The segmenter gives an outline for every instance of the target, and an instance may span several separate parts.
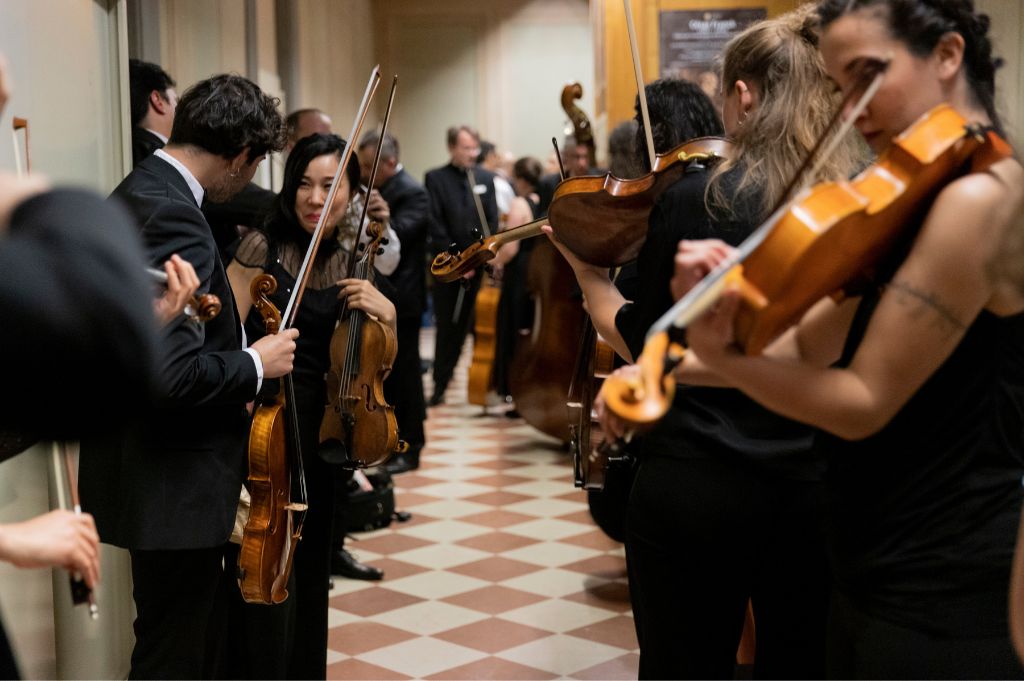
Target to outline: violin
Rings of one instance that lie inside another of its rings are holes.
[[[718,137],[704,137],[685,142],[667,153],[656,156],[650,173],[636,179],[620,179],[609,173],[602,176],[585,176],[564,179],[557,187],[548,210],[548,221],[557,239],[584,262],[602,267],[614,267],[635,260],[646,237],[650,212],[661,193],[677,182],[691,163],[710,163],[729,157],[732,145],[726,140]]]
[[[369,467],[385,463],[393,454],[407,450],[407,444],[400,440],[394,408],[385,401],[382,384],[391,371],[397,352],[397,336],[393,328],[360,310],[341,305],[339,320],[330,343],[331,368],[327,375],[328,403],[320,427],[320,455],[329,462],[349,466]],[[372,221],[367,227],[370,238],[359,260],[349,267],[349,277],[372,281],[375,258],[385,241],[383,225]],[[380,140],[385,137],[397,86],[397,75],[393,81],[383,120]],[[378,168],[383,145],[378,144],[367,186],[372,188]],[[367,199],[357,225],[364,225],[369,203]],[[358,232],[354,243],[359,244]],[[355,255],[354,247],[349,263]]]
[[[320,453],[327,461],[349,466],[368,467],[385,463],[393,453],[404,451],[406,444],[400,440],[394,408],[386,402],[383,392],[383,382],[390,372],[397,352],[397,337],[393,328],[359,310],[343,308],[330,345],[331,368],[327,376],[328,403],[320,428]],[[381,245],[384,230],[379,223],[371,222],[368,228],[371,238],[351,275],[352,278],[369,279],[373,270],[373,260]]]
[[[238,582],[244,601],[251,603],[282,603],[288,596],[287,584],[294,558],[294,552],[301,538],[304,518],[307,509],[304,474],[301,454],[298,450],[298,425],[295,410],[287,407],[289,401],[294,403],[293,377],[289,374],[282,378],[282,386],[274,399],[257,407],[254,413],[247,450],[249,465],[248,487],[251,497],[249,518],[244,528],[238,567]],[[268,296],[277,290],[277,282],[271,275],[263,274],[255,277],[250,284],[250,294],[263,320],[268,334],[278,333],[282,323],[281,315]],[[294,460],[299,472],[300,502],[292,502],[290,460]],[[289,448],[297,453],[294,457],[287,457]]]
[[[186,316],[198,323],[204,323],[213,319],[218,315],[222,307],[220,300],[216,295],[207,293],[192,296],[187,303],[183,311]],[[147,273],[156,283],[166,285],[167,281],[167,275],[165,271],[152,268],[146,268]]]
[[[919,226],[919,213],[947,183],[967,172],[977,172],[1013,154],[1008,144],[998,135],[966,120],[948,104],[933,108],[896,138],[880,158],[851,181],[824,182],[802,192],[777,210],[739,246],[735,254],[712,271],[652,326],[642,356],[642,379],[606,381],[603,391],[610,409],[628,421],[649,424],[668,409],[674,383],[667,374],[681,358],[678,344],[670,340],[715,302],[728,283],[737,285],[741,299],[735,323],[736,342],[748,355],[756,355],[785,330],[797,322],[812,305],[826,296],[858,295],[867,277],[888,255],[907,245]],[[652,371],[665,376],[664,380],[649,375]],[[665,354],[675,344],[674,358]]]
[[[283,602],[288,596],[287,585],[308,506],[296,410],[292,377],[290,373],[282,378],[280,391],[274,399],[257,407],[253,416],[247,450],[249,473],[247,485],[251,496],[249,516],[244,527],[237,572],[239,588],[244,600],[250,603],[274,604]],[[268,334],[288,328],[294,323],[316,254],[321,243],[342,175],[352,155],[353,143],[348,143],[334,177],[319,220],[296,278],[296,284],[282,315],[268,298],[277,289],[277,283],[271,275],[258,275],[249,286],[253,301],[263,320]],[[374,93],[380,81],[379,66],[372,71],[348,139],[357,139]],[[291,502],[293,467],[298,482],[299,502]]]

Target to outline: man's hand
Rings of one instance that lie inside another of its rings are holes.
[[[295,341],[300,334],[297,328],[289,328],[276,334],[268,335],[253,343],[251,347],[259,353],[263,366],[264,378],[278,378],[290,373],[293,369],[296,345]]]
[[[155,300],[153,304],[156,317],[161,325],[167,324],[181,314],[190,300],[199,288],[200,282],[192,265],[175,254],[164,265],[164,270],[167,275],[167,288],[163,296]]]
[[[88,586],[93,587],[99,582],[99,539],[92,515],[62,510],[55,510],[23,522],[0,525],[0,558],[22,568],[47,567],[62,567],[81,574]]]
[[[378,190],[374,189],[370,191],[367,207],[367,213],[370,218],[381,223],[386,223],[390,217],[390,211],[389,206]]]

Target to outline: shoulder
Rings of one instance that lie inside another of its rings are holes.
[[[267,237],[261,230],[255,229],[249,231],[240,243],[233,259],[244,267],[265,269],[269,248],[269,242]]]
[[[936,243],[965,244],[989,244],[1001,233],[1003,228],[1017,214],[1024,195],[1024,170],[1015,159],[1007,159],[996,164],[984,172],[971,173],[951,182],[940,191],[928,212],[922,231],[922,237]]]

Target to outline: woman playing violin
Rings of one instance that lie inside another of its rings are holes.
[[[835,580],[829,631],[829,675],[841,678],[1009,678],[1023,675],[1012,653],[1007,631],[1007,586],[1020,506],[1024,420],[1024,304],[990,280],[986,267],[1008,221],[1020,208],[1024,174],[1017,160],[1007,158],[947,183],[927,208],[920,229],[905,255],[882,271],[864,297],[839,305],[823,300],[763,356],[749,357],[736,352],[731,329],[738,298],[733,291],[689,330],[688,339],[699,360],[685,362],[679,379],[703,382],[707,369],[774,411],[820,429],[820,448],[827,456],[830,549]],[[883,84],[854,124],[874,151],[883,152],[898,134],[938,104],[947,103],[969,120],[999,130],[994,104],[994,70],[986,16],[975,14],[971,0],[828,0],[821,3],[821,50],[829,74],[839,89],[850,88],[859,62],[889,60]],[[678,277],[683,290],[698,270],[715,265],[724,251],[691,244]]]
[[[297,411],[309,506],[301,542],[296,552],[289,599],[279,606],[245,605],[245,618],[258,618],[278,632],[281,647],[267,646],[265,637],[257,644],[263,652],[260,659],[250,659],[251,672],[261,678],[326,678],[328,587],[330,575],[330,543],[334,504],[334,468],[318,458],[319,431],[326,401],[325,374],[330,367],[329,348],[342,299],[350,308],[362,310],[394,326],[396,308],[369,281],[346,278],[348,252],[340,246],[338,228],[360,179],[358,159],[353,155],[344,173],[325,227],[325,231],[294,326],[300,329],[293,376]],[[288,156],[281,194],[262,228],[246,235],[227,270],[241,318],[246,319],[246,332],[250,339],[265,333],[248,293],[252,278],[265,272],[275,276],[279,286],[270,299],[283,310],[336,174],[346,142],[337,136],[314,134],[299,141]]]
[[[639,443],[639,468],[628,506],[626,543],[633,605],[641,651],[640,678],[731,678],[748,600],[753,602],[757,638],[754,676],[820,679],[824,671],[824,630],[827,600],[826,559],[815,514],[820,505],[821,465],[811,450],[811,429],[773,415],[732,389],[696,388],[680,390],[666,418]],[[756,227],[822,130],[836,99],[816,48],[812,17],[804,10],[756,24],[734,38],[723,51],[724,123],[736,151],[730,159],[706,170],[695,166],[664,194],[651,213],[648,235],[637,261],[637,293],[628,304],[601,271],[571,259],[597,330],[627,359],[639,354],[647,327],[671,305],[670,281],[678,238],[716,237],[738,244]],[[718,124],[711,103],[696,85],[689,84],[685,105],[673,108],[687,114],[679,127],[690,137],[715,133]],[[851,144],[822,170],[826,178],[852,173],[857,157]],[[652,112],[655,135],[664,127]]]

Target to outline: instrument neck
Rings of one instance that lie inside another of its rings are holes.
[[[542,226],[548,222],[547,217],[545,216],[524,224],[498,233],[489,238],[499,248],[504,245],[525,239],[534,237],[542,234]]]

